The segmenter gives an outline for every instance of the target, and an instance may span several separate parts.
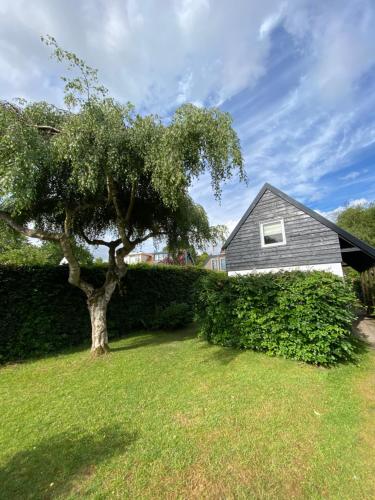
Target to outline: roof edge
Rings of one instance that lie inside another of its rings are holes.
[[[251,213],[267,189],[305,213],[335,232],[343,239],[349,243],[360,248],[366,254],[375,259],[375,248],[369,245],[327,219],[313,210],[304,205],[268,183],[265,183],[262,187],[258,194],[249,207],[224,244],[222,248],[224,250],[227,248],[245,221]]]

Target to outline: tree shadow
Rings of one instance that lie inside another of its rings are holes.
[[[243,351],[238,348],[232,347],[228,347],[212,344],[205,340],[201,339],[201,349],[211,350],[211,354],[210,359],[218,362],[224,365],[227,365],[240,355]]]
[[[67,495],[85,479],[95,474],[95,467],[100,463],[111,457],[124,452],[137,438],[137,433],[128,433],[118,426],[98,429],[95,434],[88,434],[77,437],[79,430],[58,434],[52,437],[42,440],[34,447],[20,451],[10,458],[0,470],[0,497],[5,499],[18,498],[47,499]]]
[[[125,337],[127,339],[133,339],[133,343],[118,347],[111,347],[111,352],[117,352],[127,350],[131,350],[147,346],[158,345],[180,341],[185,341],[197,337],[197,327],[194,325],[182,330],[160,331],[151,332],[147,331],[139,331]]]

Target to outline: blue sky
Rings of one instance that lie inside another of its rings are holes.
[[[131,100],[142,112],[155,112],[167,117],[182,102],[193,102],[199,105],[218,106],[231,113],[240,138],[248,176],[248,185],[241,184],[234,178],[224,186],[221,205],[213,199],[208,178],[203,177],[191,188],[193,198],[205,207],[213,224],[224,223],[232,229],[264,182],[268,182],[332,218],[343,205],[375,200],[375,2],[371,0],[284,0],[162,0],[119,0],[41,1],[1,0],[0,5],[0,98],[21,97],[32,99],[45,99],[60,105],[62,101],[61,69],[49,57],[48,50],[39,42],[39,36],[48,33],[54,36],[63,47],[74,51],[99,70],[102,81],[119,100]]]

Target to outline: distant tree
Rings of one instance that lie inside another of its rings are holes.
[[[209,256],[210,255],[206,252],[204,252],[197,256],[195,264],[198,267],[203,267],[207,261]]]
[[[337,224],[344,229],[371,245],[375,247],[375,203],[372,203],[367,206],[360,206],[348,207],[339,214],[337,220]]]
[[[49,241],[44,241],[41,245],[37,246],[30,243],[24,235],[12,229],[2,221],[0,221],[0,264],[7,265],[58,265],[64,256],[60,245],[55,242]],[[81,265],[91,265],[93,262],[93,257],[85,245],[74,243],[75,252],[78,260]]]
[[[52,241],[44,241],[40,248],[41,252],[41,264],[59,265],[64,256],[61,246],[57,243]],[[74,248],[74,253],[80,265],[85,266],[91,265],[94,263],[94,259],[92,255],[86,245],[73,241],[72,244]]]
[[[199,249],[216,240],[220,231],[210,226],[204,209],[193,201],[187,192],[193,181],[205,172],[209,173],[215,197],[220,198],[221,182],[231,177],[236,170],[244,180],[243,164],[238,138],[233,129],[230,115],[214,108],[206,109],[190,105],[180,106],[166,123],[154,115],[143,116],[136,114],[132,105],[117,103],[97,81],[97,72],[74,54],[61,49],[52,37],[47,37],[46,43],[53,47],[55,58],[68,63],[73,76],[65,78],[65,110],[44,102],[28,103],[19,100],[16,104],[4,101],[0,107],[0,218],[22,235],[59,244],[69,266],[69,282],[83,291],[86,296],[92,327],[92,352],[98,355],[108,351],[108,341],[106,317],[107,305],[116,287],[128,269],[123,258],[138,245],[151,238],[167,241],[169,248],[186,248],[190,243]],[[102,286],[96,287],[82,277],[75,241],[108,248],[108,269]],[[109,240],[105,239],[108,234],[115,235]]]

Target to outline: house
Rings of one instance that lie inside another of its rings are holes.
[[[269,184],[265,184],[239,222],[223,246],[226,254],[226,266],[229,275],[297,270],[322,270],[329,271],[339,276],[343,276],[342,266],[349,266],[361,272],[366,270],[375,265],[375,249],[339,227],[319,214]]]
[[[153,253],[137,252],[135,253],[131,253],[127,255],[124,259],[125,263],[129,264],[148,263],[153,263]]]
[[[173,255],[167,252],[157,252],[153,254],[154,264],[161,264],[184,265],[194,265],[194,260],[191,255],[189,251],[185,250],[182,250],[177,253],[177,255]]]
[[[216,255],[210,255],[207,259],[203,267],[210,270],[217,271],[225,271],[226,269],[226,259],[224,251],[220,254]]]
[[[178,253],[177,256],[173,256],[167,252],[158,252],[152,253],[140,252],[136,252],[128,254],[124,259],[125,263],[130,264],[146,263],[149,264],[163,264],[186,265],[194,265],[194,261],[189,251],[183,250]]]

